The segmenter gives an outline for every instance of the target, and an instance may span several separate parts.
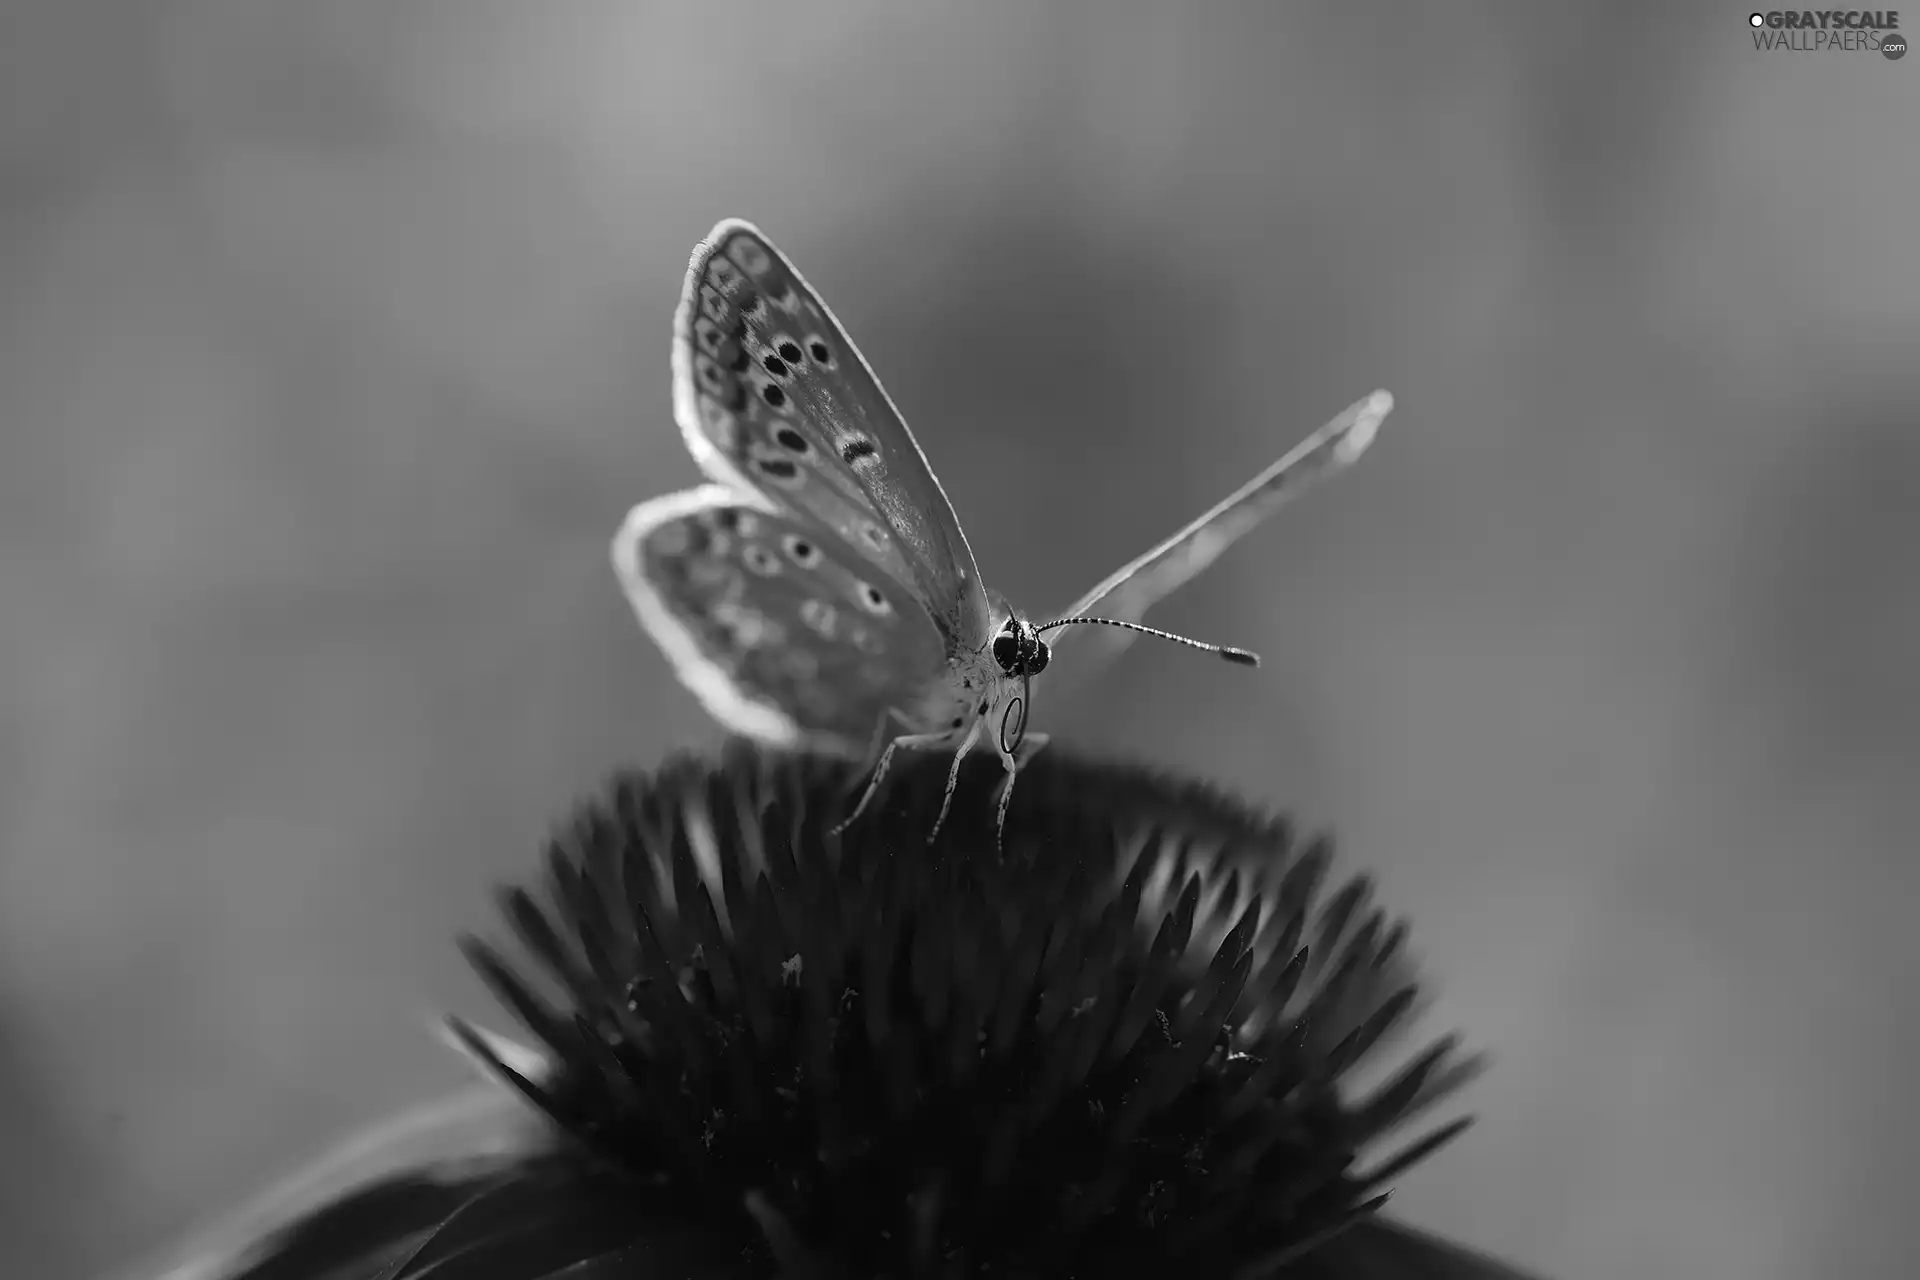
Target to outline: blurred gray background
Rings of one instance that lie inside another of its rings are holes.
[[[15,0],[0,20],[0,1250],[7,1276],[73,1277],[144,1255],[343,1131],[467,1079],[422,1027],[449,1004],[501,1024],[450,946],[456,928],[491,927],[489,885],[528,870],[547,824],[609,769],[719,736],[629,616],[605,548],[628,505],[696,478],[669,416],[669,320],[689,249],[724,214],[758,220],[830,299],[913,423],[995,585],[1034,611],[1060,605],[1376,385],[1400,401],[1368,460],[1248,540],[1154,620],[1264,652],[1257,674],[1142,645],[1097,683],[1041,697],[1040,728],[1208,775],[1340,832],[1349,865],[1375,868],[1440,988],[1432,1030],[1458,1025],[1493,1054],[1475,1131],[1401,1185],[1404,1215],[1561,1277],[1891,1278],[1910,1254],[1916,794],[1920,794],[1920,245],[1920,57],[1757,53],[1734,6],[1103,3],[785,4]]]

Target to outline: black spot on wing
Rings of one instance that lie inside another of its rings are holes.
[[[783,547],[795,563],[805,568],[812,568],[819,560],[819,550],[809,541],[792,533],[783,537]]]

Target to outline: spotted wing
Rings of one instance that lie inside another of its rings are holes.
[[[1345,468],[1361,456],[1394,404],[1392,396],[1383,389],[1352,405],[1226,499],[1140,557],[1122,567],[1056,617],[1063,618],[1092,615],[1138,623],[1146,610],[1205,569],[1227,548],[1316,481]],[[1064,638],[1079,632],[1075,642],[1092,651],[1086,657],[1112,657],[1132,639],[1132,634],[1116,628],[1064,628],[1052,643],[1056,654]]]
[[[927,614],[877,574],[835,534],[791,513],[777,511],[729,487],[716,485],[656,498],[633,509],[613,542],[614,566],[638,617],[669,658],[677,674],[712,715],[732,730],[778,745],[803,745],[859,758],[869,750],[888,711],[915,708],[948,672],[945,643]]]
[[[676,319],[673,355],[675,411],[690,451],[710,478],[764,494],[780,506],[815,519],[882,574],[908,586],[928,611],[952,652],[978,650],[993,630],[990,610],[974,559],[950,504],[900,414],[830,310],[780,252],[748,222],[721,222],[692,257]]]

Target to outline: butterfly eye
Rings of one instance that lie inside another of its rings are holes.
[[[861,582],[857,593],[862,604],[871,612],[877,615],[886,615],[892,611],[891,606],[884,595],[873,585]]]
[[[1027,674],[1036,676],[1045,670],[1050,660],[1050,649],[1045,641],[1036,639],[1034,643],[1035,647],[1028,656],[1027,665]]]
[[[783,538],[783,548],[789,557],[802,568],[810,568],[819,562],[820,555],[819,550],[811,543],[790,533]]]
[[[1011,675],[1015,673],[1018,657],[1018,641],[1011,635],[1003,633],[992,641],[992,657],[1004,672]]]

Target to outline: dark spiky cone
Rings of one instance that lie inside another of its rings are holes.
[[[467,1215],[486,1230],[444,1232],[394,1275],[561,1275],[560,1265],[601,1259],[590,1275],[655,1274],[617,1264],[659,1223],[726,1243],[705,1275],[1068,1277],[1334,1275],[1345,1229],[1371,1217],[1393,1177],[1464,1127],[1456,1120],[1381,1154],[1375,1141],[1427,1108],[1471,1071],[1442,1040],[1366,1091],[1349,1082],[1417,1002],[1400,949],[1405,930],[1371,906],[1364,878],[1322,894],[1331,850],[1206,788],[1048,752],[1022,771],[999,849],[991,800],[997,761],[966,769],[944,830],[928,845],[951,757],[906,758],[869,814],[837,837],[849,775],[840,763],[732,746],[719,761],[686,759],[617,783],[579,812],[549,850],[549,908],[521,889],[505,895],[513,931],[544,972],[538,987],[479,942],[468,952],[492,987],[544,1044],[548,1069],[516,1072],[473,1030],[455,1027],[572,1140],[556,1157],[579,1241],[521,1271],[431,1271],[436,1258],[466,1256],[536,1196]]]

